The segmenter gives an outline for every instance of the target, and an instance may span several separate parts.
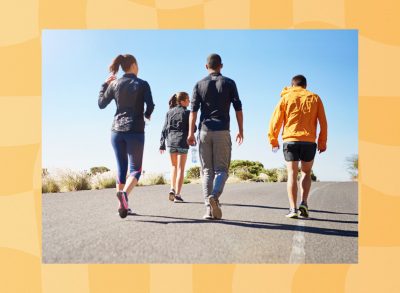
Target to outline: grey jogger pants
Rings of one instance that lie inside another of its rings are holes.
[[[232,143],[229,130],[219,131],[201,130],[199,134],[199,154],[203,179],[203,193],[205,200],[205,204],[209,206],[209,196],[214,197],[218,199],[222,193],[227,179],[229,175],[229,169],[231,158]]]

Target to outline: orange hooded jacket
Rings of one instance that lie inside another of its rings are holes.
[[[271,145],[274,147],[278,147],[278,136],[283,123],[283,130],[282,135],[283,141],[293,141],[316,142],[317,123],[317,119],[320,125],[320,131],[318,139],[318,149],[326,149],[327,137],[327,122],[323,104],[321,98],[317,95],[299,86],[295,86],[293,87],[285,87],[281,94],[281,99],[275,109],[270,121],[268,137]]]

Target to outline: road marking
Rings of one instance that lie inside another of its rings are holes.
[[[307,223],[303,220],[298,220],[297,223],[296,231],[294,234],[293,238],[291,256],[290,254],[289,263],[292,264],[300,264],[305,263],[305,255],[306,257],[305,248],[305,241],[306,243],[304,232],[305,223]],[[332,184],[333,183],[330,183],[323,186],[315,188],[310,192],[309,197],[313,195],[313,193]]]
[[[293,238],[292,249],[289,261],[289,263],[294,264],[305,263],[305,242],[304,231],[305,221],[303,220],[299,220],[297,224],[297,230],[294,234]]]

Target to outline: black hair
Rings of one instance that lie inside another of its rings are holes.
[[[297,75],[292,78],[292,86],[300,86],[306,88],[307,84],[307,82],[306,78],[302,75]]]
[[[207,64],[210,69],[215,70],[219,68],[222,64],[222,60],[220,56],[221,55],[215,54],[210,54],[207,58]]]

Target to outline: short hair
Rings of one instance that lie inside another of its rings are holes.
[[[297,75],[292,78],[292,86],[298,86],[305,87],[307,86],[307,82],[306,78],[302,75]]]
[[[217,70],[219,66],[222,65],[222,60],[220,56],[220,55],[213,53],[215,54],[210,54],[207,58],[207,64],[209,68],[215,70],[216,68]]]

